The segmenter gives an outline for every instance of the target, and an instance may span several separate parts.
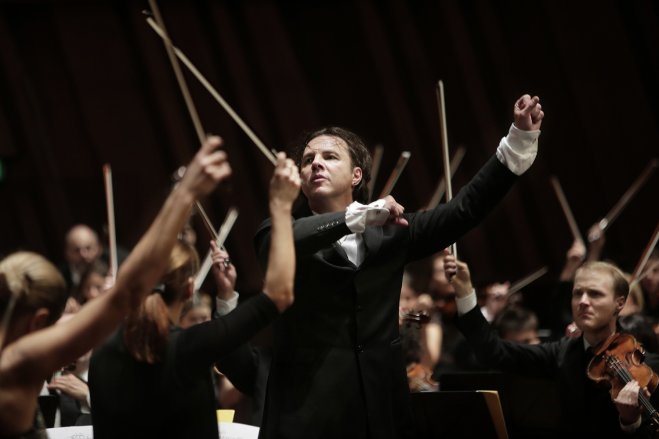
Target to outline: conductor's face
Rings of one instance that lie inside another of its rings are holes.
[[[322,202],[330,202],[344,208],[352,202],[352,188],[361,181],[362,172],[359,167],[353,167],[347,144],[341,138],[325,135],[321,135],[311,140],[304,150],[301,161],[301,168],[302,190],[305,195],[312,205]]]
[[[616,297],[614,293],[613,280],[609,274],[600,270],[585,269],[577,272],[572,295],[572,307],[573,317],[577,327],[585,333],[596,333],[615,329],[615,322],[620,311],[624,306],[625,298],[621,296]]]

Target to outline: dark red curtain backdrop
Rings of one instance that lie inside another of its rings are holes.
[[[384,144],[384,159],[375,192],[379,192],[402,150],[412,151],[411,160],[392,194],[411,212],[426,203],[442,173],[434,86],[438,78],[445,82],[449,140],[453,149],[464,144],[468,153],[453,182],[458,190],[493,153],[512,120],[512,103],[525,91],[541,96],[546,115],[537,162],[488,221],[458,242],[461,257],[470,262],[476,281],[515,279],[546,264],[552,271],[544,284],[557,274],[572,238],[549,183],[550,174],[559,176],[583,233],[606,213],[659,149],[659,3],[651,1],[517,1],[495,2],[434,1],[188,1],[160,0],[160,5],[172,38],[270,147],[284,149],[304,130],[335,123],[362,134],[370,145]],[[130,248],[145,229],[169,189],[171,173],[193,155],[198,143],[160,40],[147,25],[141,12],[149,4],[132,0],[74,1],[22,1],[0,1],[0,157],[5,171],[0,186],[0,254],[23,248],[38,251],[57,261],[61,258],[64,232],[74,223],[85,222],[100,230],[106,222],[101,167],[104,162],[113,165],[119,242]],[[227,245],[239,270],[239,289],[249,294],[259,289],[261,276],[252,247],[253,232],[267,213],[267,186],[272,166],[191,75],[186,75],[206,131],[223,135],[234,171],[231,185],[203,201],[213,221],[219,225],[230,205],[237,205],[241,214]],[[657,222],[659,178],[656,174],[608,231],[606,254],[631,271]],[[200,237],[205,238],[203,227],[196,224]]]

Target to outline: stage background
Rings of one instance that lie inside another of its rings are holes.
[[[540,96],[546,114],[537,162],[485,223],[458,242],[460,256],[469,262],[477,285],[496,280],[514,280],[546,264],[552,272],[525,293],[539,310],[573,240],[548,179],[558,175],[583,233],[606,213],[659,150],[659,3],[651,1],[517,1],[501,2],[427,1],[159,1],[172,38],[270,148],[284,149],[306,130],[333,123],[361,133],[371,147],[380,142],[386,150],[375,189],[378,194],[403,149],[411,151],[411,159],[392,194],[411,212],[426,204],[442,173],[435,89],[437,78],[445,82],[448,131],[451,149],[463,144],[468,152],[454,180],[454,191],[463,186],[492,154],[511,123],[513,102],[526,91]],[[133,245],[148,225],[169,190],[172,171],[192,158],[198,142],[160,39],[150,30],[141,12],[149,4],[132,0],[76,1],[21,1],[0,2],[0,157],[5,171],[0,184],[0,254],[27,248],[61,261],[65,230],[81,221],[101,231],[106,220],[101,165],[109,162],[113,167],[118,241],[127,248]],[[239,271],[238,289],[248,297],[260,289],[261,277],[251,242],[254,231],[267,214],[267,188],[272,166],[201,86],[185,72],[206,131],[223,135],[234,173],[230,186],[202,201],[217,226],[230,206],[237,205],[241,215],[226,245]],[[655,175],[608,231],[605,255],[631,271],[657,223],[659,178]],[[207,250],[204,228],[196,221],[200,252]]]

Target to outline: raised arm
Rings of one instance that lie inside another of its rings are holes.
[[[76,316],[67,322],[31,334],[20,339],[7,348],[3,354],[3,370],[21,371],[18,375],[29,380],[39,380],[56,369],[74,360],[95,346],[108,336],[131,307],[139,304],[156,283],[164,271],[170,254],[179,232],[187,220],[194,202],[199,198],[211,192],[219,182],[230,176],[231,170],[225,153],[216,149],[222,144],[220,137],[209,137],[195,156],[178,186],[169,195],[157,217],[121,267],[114,287],[96,300],[90,302],[78,312]]]
[[[415,260],[433,254],[453,243],[483,220],[505,196],[520,175],[529,169],[536,157],[541,124],[544,116],[538,97],[524,95],[516,101],[513,111],[513,122],[506,137],[501,139],[495,154],[457,195],[449,202],[428,211],[405,215],[409,222],[409,239],[411,243],[408,259]]]
[[[446,276],[450,278],[456,292],[456,302],[458,310],[458,317],[457,326],[467,340],[478,361],[485,366],[511,372],[534,376],[547,377],[554,375],[556,366],[555,358],[560,350],[558,342],[539,345],[525,345],[500,339],[483,316],[477,304],[476,296],[472,286],[469,268],[467,264],[457,260],[451,255],[446,255],[444,261]]]
[[[240,371],[241,376],[251,377],[256,370],[255,359],[248,346],[244,345],[253,335],[272,321],[277,315],[277,310],[280,314],[293,303],[293,290],[295,270],[295,251],[293,241],[291,222],[291,207],[299,192],[300,182],[297,169],[292,161],[286,159],[284,153],[277,155],[277,163],[270,185],[270,211],[272,218],[272,240],[270,248],[270,263],[267,269],[264,288],[264,295],[258,295],[224,316],[189,328],[179,336],[178,354],[185,359],[184,367],[196,367],[200,365],[204,367],[240,347],[243,354],[233,354],[221,362],[221,368],[228,367],[233,371]]]
[[[292,304],[294,299],[293,289],[295,270],[295,250],[293,241],[292,218],[292,206],[299,193],[300,187],[300,179],[297,167],[291,159],[286,159],[284,153],[279,153],[277,157],[277,165],[270,184],[270,198],[269,205],[272,226],[269,253],[269,262],[265,278],[264,293],[274,302],[281,313]]]
[[[215,241],[210,241],[211,253],[213,265],[212,270],[216,286],[216,298],[226,302],[235,299],[237,303],[237,295],[235,292],[235,286],[237,278],[237,272],[235,267],[232,263],[228,253],[225,249],[219,248]]]

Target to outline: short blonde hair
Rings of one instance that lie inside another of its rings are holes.
[[[616,266],[610,263],[601,261],[590,261],[592,262],[587,262],[578,269],[576,274],[584,270],[593,271],[600,271],[609,274],[611,278],[615,297],[623,297],[626,299],[629,293],[629,284],[623,272]]]

